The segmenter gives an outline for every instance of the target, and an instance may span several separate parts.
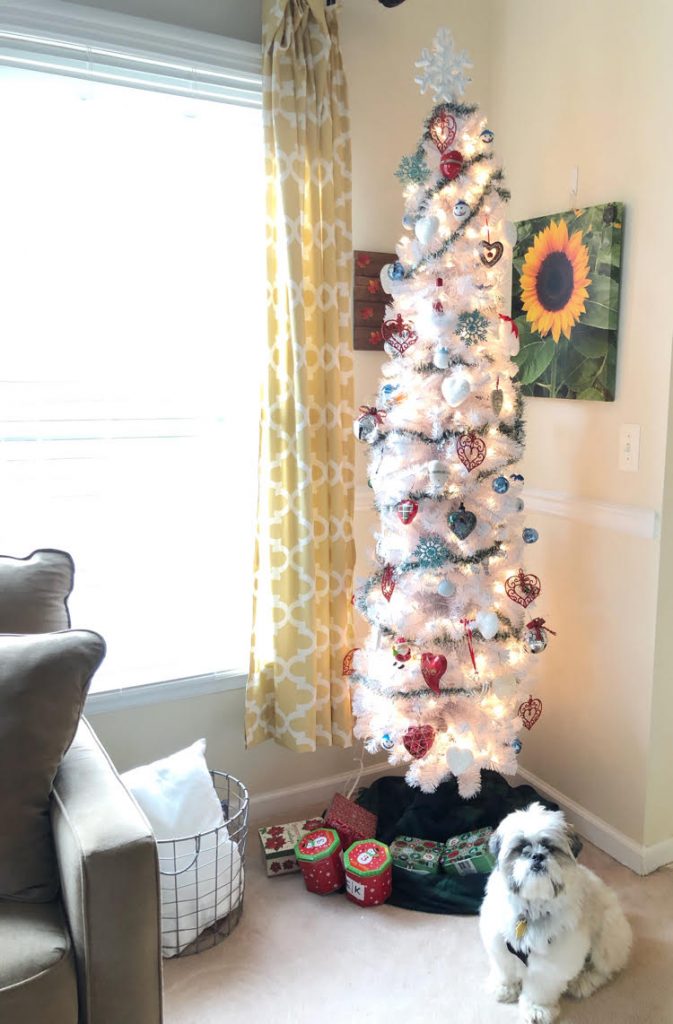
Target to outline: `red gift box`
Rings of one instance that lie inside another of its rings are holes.
[[[295,847],[296,857],[303,875],[305,884],[308,891],[323,895],[337,891],[343,887],[345,879],[342,858],[342,846],[336,831],[329,828],[321,828],[302,837]]]
[[[383,843],[371,839],[354,843],[344,854],[344,865],[346,876],[346,894],[349,899],[361,906],[375,906],[383,903],[391,896],[392,886],[392,860],[389,848]]]
[[[325,818],[326,824],[337,831],[344,850],[359,840],[371,839],[376,835],[377,821],[376,815],[338,793],[333,798]]]

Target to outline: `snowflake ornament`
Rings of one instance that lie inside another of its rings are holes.
[[[461,98],[471,80],[466,71],[473,66],[466,51],[456,51],[453,39],[448,29],[443,28],[438,31],[431,50],[423,48],[420,60],[416,61],[416,67],[421,70],[415,81],[420,86],[422,95],[429,90],[434,91],[434,103],[455,102]]]
[[[450,553],[448,547],[440,536],[436,534],[431,534],[420,538],[413,555],[419,566],[423,568],[434,569],[438,568],[445,563],[448,558]]]
[[[486,339],[489,323],[488,319],[476,310],[461,313],[458,317],[455,332],[468,347],[477,342],[482,342]]]
[[[420,146],[414,155],[403,157],[398,168],[395,172],[395,176],[404,184],[408,183],[421,185],[425,183],[430,175],[430,170],[425,161],[425,153],[424,148]]]

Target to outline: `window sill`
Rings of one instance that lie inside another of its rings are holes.
[[[192,698],[198,696],[244,689],[248,675],[240,671],[227,671],[188,678],[171,680],[114,690],[110,690],[91,693],[86,700],[84,712],[88,715],[121,710],[129,708]]]

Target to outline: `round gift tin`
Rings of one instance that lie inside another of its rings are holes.
[[[295,854],[308,891],[323,895],[337,891],[344,886],[344,870],[341,857],[342,849],[338,834],[334,829],[321,828],[302,837],[295,846]]]
[[[346,874],[346,896],[361,906],[374,906],[383,903],[389,898],[392,888],[392,859],[388,846],[376,840],[364,840],[352,844],[344,855],[344,866]]]

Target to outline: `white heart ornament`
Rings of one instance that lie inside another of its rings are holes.
[[[416,223],[414,229],[417,238],[420,243],[427,246],[439,229],[439,221],[437,217],[433,216],[427,216],[419,219]]]
[[[460,374],[455,374],[444,379],[441,386],[441,390],[444,398],[450,407],[455,408],[462,404],[471,392],[471,385],[469,380],[464,376]]]
[[[492,689],[496,696],[500,698],[506,698],[512,696],[518,687],[516,677],[512,675],[504,675],[493,680]]]
[[[502,321],[499,328],[499,337],[500,343],[505,353],[510,356],[514,356],[518,354],[520,346],[519,338],[509,322]]]
[[[491,611],[480,611],[475,618],[475,625],[485,640],[491,640],[496,636],[499,626],[499,621],[497,615]]]
[[[446,756],[447,764],[454,775],[460,775],[470,768],[474,762],[474,757],[471,750],[457,747],[450,747]]]

